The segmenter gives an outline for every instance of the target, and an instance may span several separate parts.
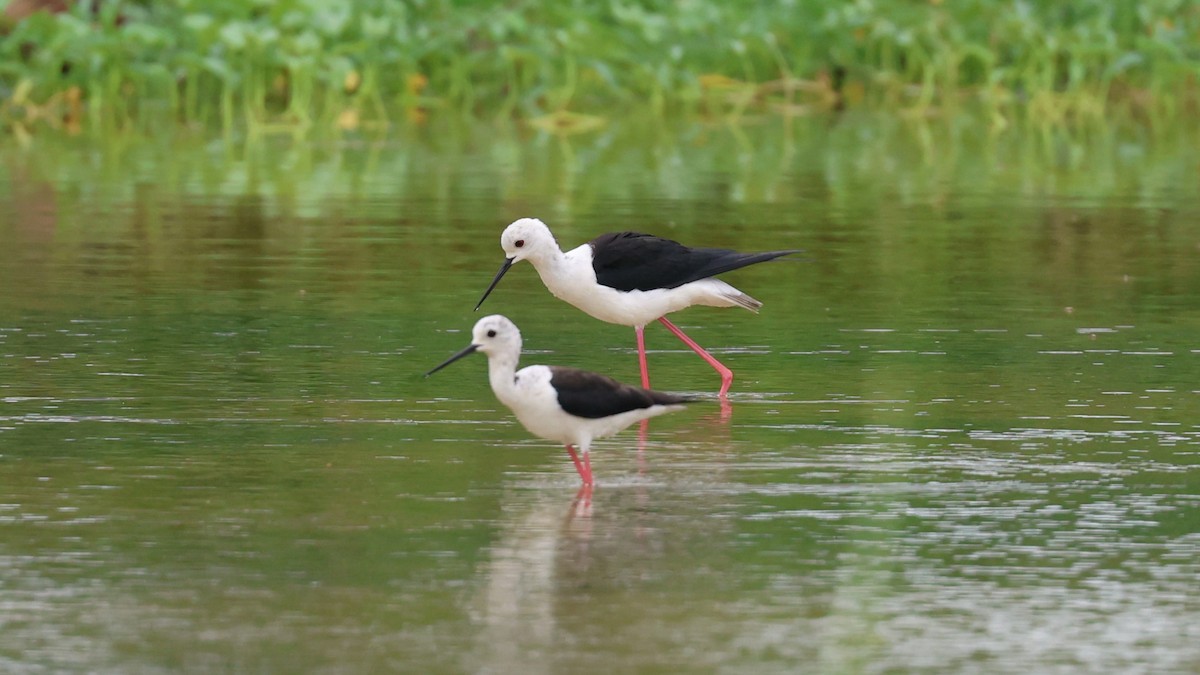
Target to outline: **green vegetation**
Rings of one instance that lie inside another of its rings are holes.
[[[1168,123],[1200,108],[1200,5],[1182,0],[1009,0],[893,0],[737,2],[714,0],[513,0],[503,3],[462,0],[176,0],[170,3],[93,0],[56,15],[45,11],[8,21],[0,41],[0,123],[20,134],[45,125],[73,130],[157,129],[166,123],[254,130],[371,129],[436,113],[526,118],[565,129],[591,126],[632,109],[731,117],[754,114],[798,115],[835,109],[872,108],[928,116],[975,108],[1000,125],[1023,119],[1059,126],[1118,118],[1154,124]]]

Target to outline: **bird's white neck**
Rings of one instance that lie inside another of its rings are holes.
[[[489,382],[496,397],[507,405],[515,388],[514,377],[519,360],[520,346],[518,345],[515,351],[507,351],[503,353],[488,354],[488,362]]]
[[[529,259],[537,271],[544,285],[557,297],[564,299],[570,294],[572,290],[579,287],[582,280],[575,278],[579,271],[572,263],[571,257],[574,252],[565,253],[556,246],[552,250],[537,257]]]

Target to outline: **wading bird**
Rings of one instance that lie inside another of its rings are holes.
[[[649,388],[643,327],[656,319],[721,374],[720,396],[725,397],[733,379],[733,372],[666,319],[665,315],[694,305],[721,307],[741,307],[757,313],[762,303],[714,276],[725,272],[799,252],[793,249],[749,254],[719,248],[690,248],[672,240],[634,232],[607,233],[564,253],[547,226],[536,218],[522,218],[510,224],[501,235],[501,245],[507,258],[475,308],[477,310],[513,264],[525,259],[532,263],[550,293],[602,321],[635,327],[642,387]]]
[[[522,343],[520,332],[514,323],[502,315],[490,315],[479,320],[473,328],[471,344],[428,372],[425,377],[474,352],[483,352],[488,358],[489,382],[496,397],[511,410],[528,431],[543,438],[563,443],[586,487],[593,483],[589,454],[591,442],[595,439],[610,436],[637,422],[682,408],[687,398],[625,385],[609,377],[588,371],[559,366],[533,365],[517,370]]]

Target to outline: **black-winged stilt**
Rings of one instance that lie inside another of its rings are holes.
[[[713,367],[722,377],[720,396],[726,395],[734,377],[732,371],[692,340],[664,316],[693,305],[724,307],[740,306],[756,313],[763,303],[713,276],[800,251],[794,249],[748,254],[720,248],[691,248],[664,238],[633,232],[607,233],[568,252],[563,252],[548,227],[536,218],[522,218],[510,224],[502,233],[501,244],[507,258],[477,305],[477,310],[513,264],[522,260],[530,261],[552,294],[600,320],[635,328],[643,388],[649,388],[644,339],[644,326],[656,319]]]
[[[593,483],[589,456],[590,444],[595,439],[610,436],[637,422],[682,408],[687,398],[629,386],[603,375],[573,368],[558,366],[533,365],[517,370],[522,343],[520,332],[514,323],[502,315],[490,315],[479,320],[473,327],[471,344],[427,373],[426,377],[464,357],[478,351],[488,355],[489,380],[495,396],[514,413],[525,428],[537,436],[564,443],[584,484],[589,486]],[[579,449],[582,459],[576,454],[575,448]]]

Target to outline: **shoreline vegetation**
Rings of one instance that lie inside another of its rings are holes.
[[[636,112],[658,116],[698,116],[736,122],[766,116],[795,117],[863,110],[923,119],[946,118],[965,111],[982,116],[993,130],[1021,122],[1056,128],[1124,123],[1152,127],[1188,123],[1200,107],[1200,5],[1180,0],[1058,2],[1054,0],[857,0],[835,3],[813,0],[742,4],[712,0],[571,0],[559,3],[519,0],[503,3],[445,0],[275,0],[177,0],[170,3],[135,1],[0,0],[0,128],[20,138],[49,130],[69,133],[159,132],[171,127],[254,133],[375,132],[441,115],[518,120],[559,133],[587,131]]]

